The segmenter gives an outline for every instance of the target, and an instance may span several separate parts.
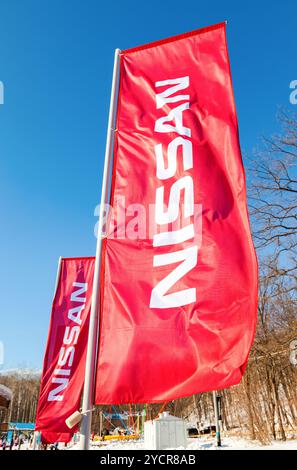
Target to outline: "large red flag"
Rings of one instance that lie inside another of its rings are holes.
[[[257,262],[250,231],[246,201],[245,179],[239,143],[237,121],[226,41],[225,23],[126,51],[121,54],[121,74],[111,203],[115,209],[109,220],[107,236],[104,242],[101,303],[101,325],[96,387],[96,404],[159,402],[230,386],[239,382],[244,371],[255,332],[257,301]]]
[[[63,433],[51,432],[43,431],[41,434],[41,442],[44,444],[49,444],[59,442],[66,443],[70,442],[73,436],[73,433]]]
[[[64,421],[74,412],[79,409],[84,379],[86,353],[94,268],[94,258],[63,258],[61,262],[57,287],[53,303],[47,344],[43,367],[43,371],[36,420],[36,430],[40,430],[45,439],[47,435],[56,440],[61,438],[61,433],[66,433],[62,438],[70,439],[70,431]],[[73,428],[71,433],[77,429]]]

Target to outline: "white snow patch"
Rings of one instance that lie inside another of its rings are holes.
[[[268,445],[261,445],[260,443],[243,439],[231,437],[226,437],[222,438],[222,447],[219,449],[216,446],[215,438],[207,437],[202,437],[198,438],[188,439],[186,449],[182,447],[174,449],[167,449],[170,450],[216,450],[297,450],[297,440],[289,440],[285,442],[279,441],[275,441]],[[127,450],[145,450],[143,438],[138,440],[126,441],[99,441],[91,443],[90,449],[93,450],[120,450],[118,451]],[[70,446],[66,450],[79,450],[79,444],[75,444],[76,445]]]

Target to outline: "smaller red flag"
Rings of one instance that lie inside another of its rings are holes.
[[[94,269],[94,258],[68,258],[61,260],[58,283],[53,303],[47,345],[45,354],[39,400],[37,409],[36,430],[40,430],[43,437],[57,432],[61,438],[61,433],[71,435],[65,421],[73,412],[79,410],[84,379],[89,320],[91,305],[92,289]],[[59,441],[55,437],[54,442]],[[76,428],[70,431],[75,432]]]
[[[47,432],[42,432],[41,435],[41,442],[44,444],[50,444],[58,442],[66,443],[70,442],[73,436],[73,433],[67,433]]]

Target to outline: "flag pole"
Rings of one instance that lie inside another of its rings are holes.
[[[212,392],[213,397],[214,411],[215,416],[216,434],[217,447],[221,447],[221,443],[220,424],[220,416],[219,412],[218,399],[217,392],[215,391]]]
[[[80,449],[85,450],[89,450],[93,402],[94,384],[96,361],[97,341],[99,333],[100,282],[102,243],[102,236],[104,209],[109,197],[109,185],[111,164],[113,155],[115,129],[116,125],[117,108],[120,72],[120,49],[115,50],[110,104],[107,133],[105,156],[102,186],[100,210],[97,237],[96,259],[95,260],[92,299],[89,328],[84,385],[82,407],[82,419],[80,433]]]
[[[62,261],[62,257],[60,256],[58,260],[58,265],[56,277],[54,293],[53,299],[55,299],[56,294],[59,282],[61,271]]]

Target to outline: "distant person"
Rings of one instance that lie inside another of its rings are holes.
[[[22,435],[19,437],[18,450],[22,449],[21,448],[21,447],[24,443],[24,437]]]
[[[6,450],[7,443],[6,438],[7,437],[3,437],[2,440],[2,449],[3,451]]]
[[[102,433],[102,440],[104,440],[106,436],[108,436],[110,433],[108,429],[106,428],[105,428]]]
[[[14,439],[12,435],[9,446],[9,450],[12,450],[14,445]]]
[[[58,450],[58,447],[59,443],[57,442],[50,445],[50,450]]]

